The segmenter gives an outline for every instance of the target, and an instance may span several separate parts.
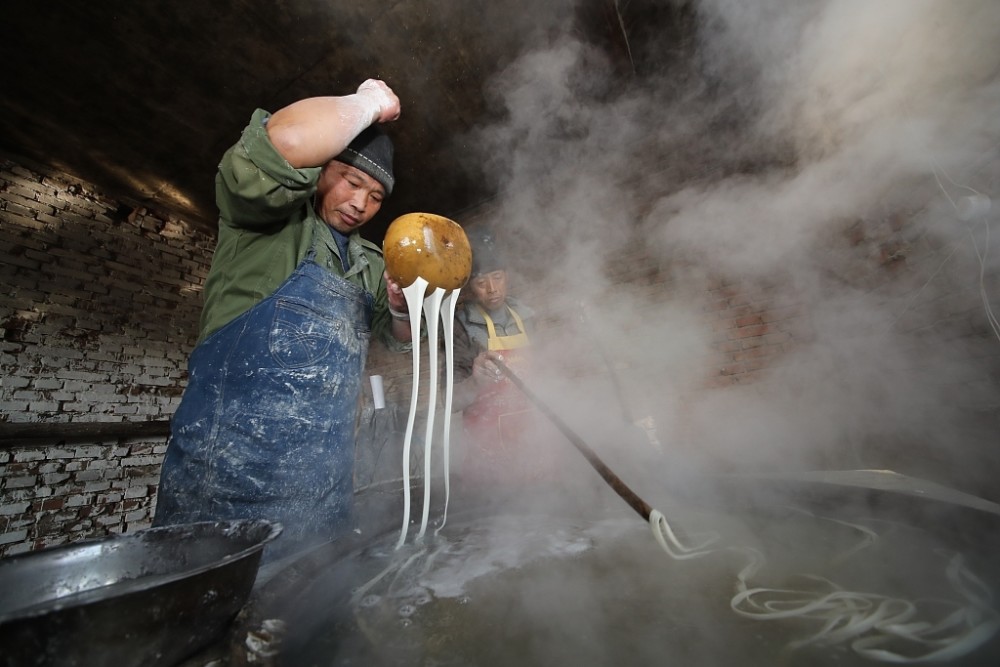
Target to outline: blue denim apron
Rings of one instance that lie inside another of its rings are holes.
[[[267,549],[271,558],[312,542],[330,540],[351,526],[356,409],[371,330],[373,296],[365,290],[317,265],[312,251],[276,292],[205,339],[190,356],[188,385],[173,421],[172,434],[162,467],[154,525],[247,518],[280,521],[284,527],[283,535]]]

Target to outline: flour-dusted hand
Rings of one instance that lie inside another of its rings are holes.
[[[401,107],[399,99],[386,83],[377,79],[368,79],[359,86],[356,93],[366,106],[372,113],[372,123],[384,123],[394,121],[400,117]]]
[[[384,279],[386,282],[388,302],[391,309],[400,312],[408,312],[408,305],[404,294],[401,288],[396,281],[392,279],[387,270],[384,273]]]

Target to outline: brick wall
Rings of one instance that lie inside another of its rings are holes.
[[[87,184],[55,174],[39,173],[5,158],[0,161],[0,278],[5,286],[0,296],[0,371],[0,425],[26,436],[0,446],[0,554],[11,554],[82,538],[139,529],[149,524],[165,437],[129,437],[126,431],[89,440],[73,433],[99,424],[127,426],[131,423],[168,420],[178,404],[185,380],[187,356],[195,340],[201,289],[207,272],[213,240],[180,220],[109,198]]]
[[[704,310],[712,333],[711,346],[714,352],[707,361],[703,387],[710,388],[752,383],[770,363],[791,349],[797,339],[808,334],[808,323],[805,319],[802,304],[789,301],[785,292],[771,285],[754,284],[750,281],[716,279],[706,292]]]
[[[7,555],[62,544],[79,539],[135,530],[148,526],[164,447],[164,440],[144,441],[116,441],[112,443],[97,443],[73,445],[47,442],[42,445],[0,450],[0,467],[2,471],[2,504],[0,508],[0,553]]]

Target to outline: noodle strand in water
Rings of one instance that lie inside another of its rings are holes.
[[[696,558],[723,551],[740,552],[747,558],[748,563],[737,575],[737,593],[731,600],[731,609],[739,615],[756,620],[802,618],[823,621],[822,627],[813,636],[792,643],[789,648],[798,648],[813,644],[832,645],[846,643],[858,654],[873,660],[901,664],[912,664],[953,659],[969,653],[989,640],[1000,630],[1000,614],[992,607],[992,596],[986,584],[967,568],[960,554],[951,554],[944,571],[946,579],[962,600],[933,600],[951,612],[937,622],[913,621],[919,610],[917,604],[906,600],[868,593],[843,590],[831,581],[812,575],[805,576],[828,590],[803,590],[751,587],[748,582],[764,566],[765,558],[759,551],[746,547],[709,547],[718,540],[718,535],[710,535],[694,546],[686,546],[680,542],[663,514],[653,509],[648,519],[655,539],[669,556],[676,560]],[[836,522],[860,530],[865,536],[862,548],[874,542],[878,535],[866,527],[832,519]],[[896,651],[884,647],[891,643]]]

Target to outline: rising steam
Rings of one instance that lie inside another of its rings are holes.
[[[674,31],[654,34],[621,21],[634,63],[634,74],[570,31],[521,57],[492,82],[488,94],[505,109],[505,121],[477,134],[487,178],[500,184],[502,193],[487,217],[518,256],[522,293],[562,325],[548,359],[560,367],[593,365],[593,347],[574,320],[576,305],[587,302],[597,315],[588,330],[610,347],[636,412],[654,414],[671,450],[727,467],[889,467],[985,492],[996,469],[995,416],[1000,401],[995,382],[1000,336],[989,325],[997,299],[1000,253],[987,251],[988,214],[962,222],[956,208],[964,195],[995,196],[1000,179],[1000,5],[990,0],[857,2],[848,0],[738,2],[734,0],[676,1]],[[734,348],[711,319],[711,289],[719,283],[765,295],[752,305],[761,313],[790,307],[795,313],[794,337],[782,343],[745,388],[703,392],[714,354]],[[551,386],[583,425],[609,412],[609,386],[596,371],[592,385]],[[634,273],[644,260],[652,279]]]

